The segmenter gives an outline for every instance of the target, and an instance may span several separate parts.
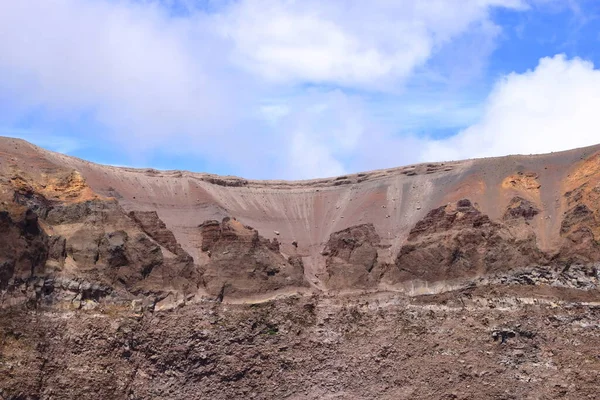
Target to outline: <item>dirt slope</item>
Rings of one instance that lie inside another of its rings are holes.
[[[257,181],[192,172],[144,170],[100,165],[44,150],[21,140],[0,137],[0,399],[87,398],[92,393],[101,398],[289,398],[293,399],[464,398],[596,398],[595,382],[600,372],[598,309],[600,302],[600,146],[538,156],[518,156],[418,165],[310,181]]]

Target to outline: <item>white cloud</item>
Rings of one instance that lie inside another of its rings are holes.
[[[568,59],[563,55],[557,55],[553,57],[541,59],[537,67],[522,74],[510,74],[498,82],[486,102],[481,120],[455,136],[443,140],[428,142],[421,156],[422,160],[444,160],[516,154],[546,153],[590,145],[600,142],[600,70],[594,68],[592,63],[578,58]]]
[[[179,19],[169,17],[168,12],[155,3],[140,4],[120,1],[74,0],[39,1],[24,0],[4,3],[0,15],[0,62],[1,86],[19,100],[25,110],[42,107],[55,117],[62,116],[67,118],[91,111],[97,120],[108,127],[118,141],[141,148],[145,146],[152,148],[167,141],[169,136],[185,133],[189,136],[194,131],[205,136],[210,135],[213,127],[225,125],[227,110],[243,98],[230,87],[236,81],[229,81],[220,71],[219,54],[211,51],[219,42],[214,35],[206,43],[202,41],[210,32],[210,23],[203,20],[203,15]]]
[[[89,143],[105,140],[129,152],[136,164],[143,163],[145,152],[198,158],[248,177],[306,178],[395,165],[417,160],[421,153],[418,143],[429,149],[427,156],[444,157],[451,142],[437,142],[429,147],[417,138],[396,138],[396,132],[431,118],[457,119],[456,125],[473,119],[474,106],[465,107],[434,99],[420,100],[406,97],[396,103],[404,109],[396,111],[387,104],[387,115],[403,117],[388,121],[375,110],[370,95],[394,92],[434,55],[469,33],[486,36],[471,47],[466,39],[467,53],[476,52],[481,42],[488,51],[499,30],[489,18],[493,7],[524,9],[524,0],[391,0],[322,2],[315,0],[248,0],[211,2],[211,12],[189,7],[189,12],[176,16],[163,4],[178,1],[82,0],[23,0],[3,2],[0,14],[0,124],[6,127],[36,112],[53,121],[64,121],[80,133],[74,142],[66,141],[66,133],[37,142]],[[337,88],[375,89],[367,94],[352,94]],[[105,135],[99,138],[85,129],[91,124]],[[330,89],[313,89],[321,83]],[[476,64],[470,57],[465,64]]]
[[[388,0],[329,2],[317,0],[242,0],[234,3],[220,15],[221,33],[234,41],[236,48],[235,58],[238,64],[267,79],[279,82],[291,81],[341,84],[347,86],[373,86],[383,89],[388,83],[407,78],[416,68],[423,65],[435,51],[476,24],[492,25],[488,14],[492,7],[525,8],[525,3],[519,0],[414,0],[392,1]],[[479,31],[481,35],[495,35],[497,31],[489,27]]]
[[[455,160],[516,154],[538,154],[571,149],[600,143],[600,69],[596,69],[592,63],[578,58],[568,59],[563,54],[552,57],[542,58],[536,68],[521,74],[513,73],[498,80],[482,107],[482,117],[466,129],[453,136],[440,140],[435,140],[413,135],[396,136],[388,120],[382,125],[363,111],[368,107],[360,98],[346,95],[341,92],[323,93],[306,98],[304,104],[296,105],[292,114],[304,122],[299,136],[294,136],[291,161],[297,169],[286,174],[292,177],[329,176],[370,169],[383,168],[418,162]],[[421,110],[415,114],[426,113],[439,114],[436,110]],[[340,132],[349,132],[345,142]],[[312,103],[320,106],[311,108]]]
[[[325,177],[338,176],[345,173],[345,169],[342,163],[335,158],[331,153],[331,149],[322,142],[313,137],[312,132],[308,133],[298,130],[292,134],[290,152],[289,154],[290,158],[288,163],[286,176],[296,179],[306,179],[314,177]]]

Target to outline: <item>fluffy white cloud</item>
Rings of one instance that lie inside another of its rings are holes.
[[[238,64],[267,79],[279,82],[291,81],[341,84],[347,86],[374,86],[381,89],[391,82],[408,77],[416,68],[424,64],[434,51],[476,24],[491,24],[488,15],[492,7],[524,8],[526,4],[519,0],[404,0],[400,1],[384,0],[365,1],[361,0],[326,2],[315,0],[242,0],[232,3],[220,16],[221,33],[234,41],[236,50],[235,56]],[[489,28],[481,30],[480,34],[494,36],[498,31]]]
[[[8,126],[33,114],[54,121],[67,121],[79,134],[60,133],[43,139],[43,130],[27,137],[41,144],[60,140],[61,148],[74,149],[81,142],[107,141],[141,158],[122,161],[144,163],[143,152],[196,157],[232,172],[251,177],[307,178],[396,165],[422,159],[454,158],[522,151],[525,147],[511,147],[496,136],[507,135],[507,130],[523,132],[523,123],[538,126],[526,118],[524,105],[512,106],[511,97],[519,96],[518,87],[536,87],[519,94],[524,97],[532,90],[541,91],[544,84],[554,85],[572,75],[582,77],[576,86],[582,90],[589,76],[596,76],[592,66],[578,60],[552,59],[528,74],[507,76],[489,99],[482,122],[446,141],[431,142],[414,137],[402,138],[395,134],[432,117],[458,120],[455,125],[471,119],[476,106],[405,97],[394,104],[405,105],[398,112],[388,103],[379,105],[372,99],[382,92],[394,95],[431,57],[466,35],[477,33],[488,52],[499,29],[490,19],[490,10],[499,7],[521,10],[527,6],[525,0],[376,0],[372,1],[250,0],[211,2],[211,10],[193,8],[194,1],[188,1],[189,12],[175,15],[165,4],[184,0],[22,0],[3,2],[0,13],[0,126]],[[581,96],[590,100],[593,93],[572,92],[570,104],[559,88],[552,92],[566,102],[550,112],[571,119]],[[100,139],[85,129],[92,125],[105,134]],[[375,89],[350,95],[346,88]],[[483,137],[488,145],[489,152],[478,152]],[[521,132],[517,142],[528,142]],[[331,89],[313,89],[321,83]],[[535,143],[535,152],[546,149]]]
[[[453,160],[466,158],[520,154],[545,153],[600,143],[600,70],[594,68],[592,63],[578,58],[568,59],[563,55],[557,55],[553,57],[541,59],[537,67],[522,74],[513,73],[505,77],[498,82],[486,102],[481,120],[455,136],[443,140],[427,142],[420,160]]]
[[[203,131],[210,131],[211,124],[222,124],[216,119],[225,116],[225,111],[235,104],[233,90],[228,91],[227,81],[210,62],[205,62],[203,55],[208,59],[209,46],[195,46],[200,43],[199,36],[208,31],[200,16],[188,19],[171,19],[167,12],[155,3],[145,3],[69,0],[44,1],[25,0],[14,2],[5,2],[0,13],[0,77],[2,90],[10,92],[26,111],[36,108],[44,108],[55,117],[90,112],[118,138],[139,146],[155,146],[174,133],[207,127]]]

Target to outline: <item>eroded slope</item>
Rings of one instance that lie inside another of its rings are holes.
[[[0,137],[0,399],[103,398],[239,398],[346,399],[419,398],[594,398],[600,369],[598,317],[600,276],[600,146],[541,156],[521,156],[420,165],[319,180],[297,182],[259,181],[177,171],[138,170],[97,165],[40,149],[22,141]]]

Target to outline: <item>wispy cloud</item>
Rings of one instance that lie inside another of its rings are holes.
[[[72,152],[82,143],[108,142],[130,155],[136,165],[147,153],[201,159],[208,165],[219,165],[223,171],[253,177],[303,178],[339,174],[349,170],[366,169],[415,161],[425,154],[437,157],[454,155],[440,150],[452,142],[427,143],[427,131],[462,127],[477,122],[485,92],[461,94],[464,82],[478,77],[501,29],[491,18],[492,11],[500,8],[520,12],[529,8],[526,0],[432,0],[323,2],[314,0],[244,0],[230,1],[138,0],[24,0],[4,3],[0,19],[0,125],[13,126],[34,112],[41,120],[74,125],[80,134],[22,134],[52,149]],[[75,123],[85,114],[85,123]]]
[[[480,32],[482,36],[495,36],[493,25],[489,19],[489,12],[492,7],[525,8],[526,4],[519,0],[450,1],[446,0],[389,2],[385,0],[336,2],[325,2],[313,0],[295,1],[267,0],[243,0],[232,3],[218,15],[220,33],[234,42],[234,59],[237,64],[265,79],[277,82],[308,82],[336,84],[353,87],[359,86],[374,87],[380,90],[390,89],[390,85],[407,78],[430,58],[434,52],[475,25],[487,25],[489,29]]]

